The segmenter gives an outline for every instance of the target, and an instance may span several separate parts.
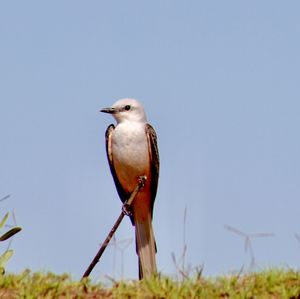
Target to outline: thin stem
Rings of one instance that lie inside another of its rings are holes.
[[[85,272],[82,277],[82,279],[89,276],[92,271],[96,265],[99,261],[102,255],[109,243],[120,224],[127,212],[130,206],[140,189],[143,188],[146,180],[146,176],[141,176],[138,181],[138,183],[128,200],[125,201],[122,208],[122,211],[112,228],[105,240],[102,244],[100,248],[94,258]]]

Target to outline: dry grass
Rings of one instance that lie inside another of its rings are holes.
[[[89,281],[80,282],[72,281],[68,275],[55,275],[51,273],[33,273],[26,271],[18,275],[10,274],[0,277],[0,298],[88,298],[190,298],[286,298],[293,299],[300,298],[300,273],[292,270],[287,271],[275,269],[257,273],[253,273],[245,275],[233,275],[214,278],[193,277],[178,281],[167,277],[157,276],[148,280],[138,281],[123,281],[117,282],[109,287],[102,284],[93,284]]]

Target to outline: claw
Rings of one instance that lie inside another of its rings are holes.
[[[139,176],[138,181],[139,186],[142,188],[144,187],[146,182],[147,178],[146,176]]]
[[[131,217],[132,215],[132,213],[130,209],[130,206],[132,202],[138,191],[144,187],[146,182],[147,178],[146,176],[139,176],[138,181],[138,185],[131,195],[129,199],[122,205],[122,212],[123,214]]]
[[[127,204],[123,204],[122,209],[122,213],[127,216],[130,216],[128,217],[132,216],[132,212],[128,209],[130,208]]]

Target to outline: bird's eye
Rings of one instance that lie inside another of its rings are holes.
[[[127,105],[123,108],[127,111],[129,111],[131,107],[130,105]]]

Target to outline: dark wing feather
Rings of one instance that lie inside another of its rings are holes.
[[[108,126],[108,127],[105,134],[106,142],[106,150],[108,161],[110,168],[114,181],[116,188],[120,198],[123,203],[129,198],[130,194],[125,191],[119,181],[114,168],[113,161],[113,157],[111,149],[111,134],[115,128],[116,127],[112,124]]]
[[[150,124],[146,124],[146,136],[147,134],[148,145],[151,151],[150,153],[151,173],[151,188],[150,186],[151,194],[151,212],[153,215],[153,207],[157,191],[158,184],[159,170],[159,156],[157,142],[157,138],[156,133],[152,126]]]

